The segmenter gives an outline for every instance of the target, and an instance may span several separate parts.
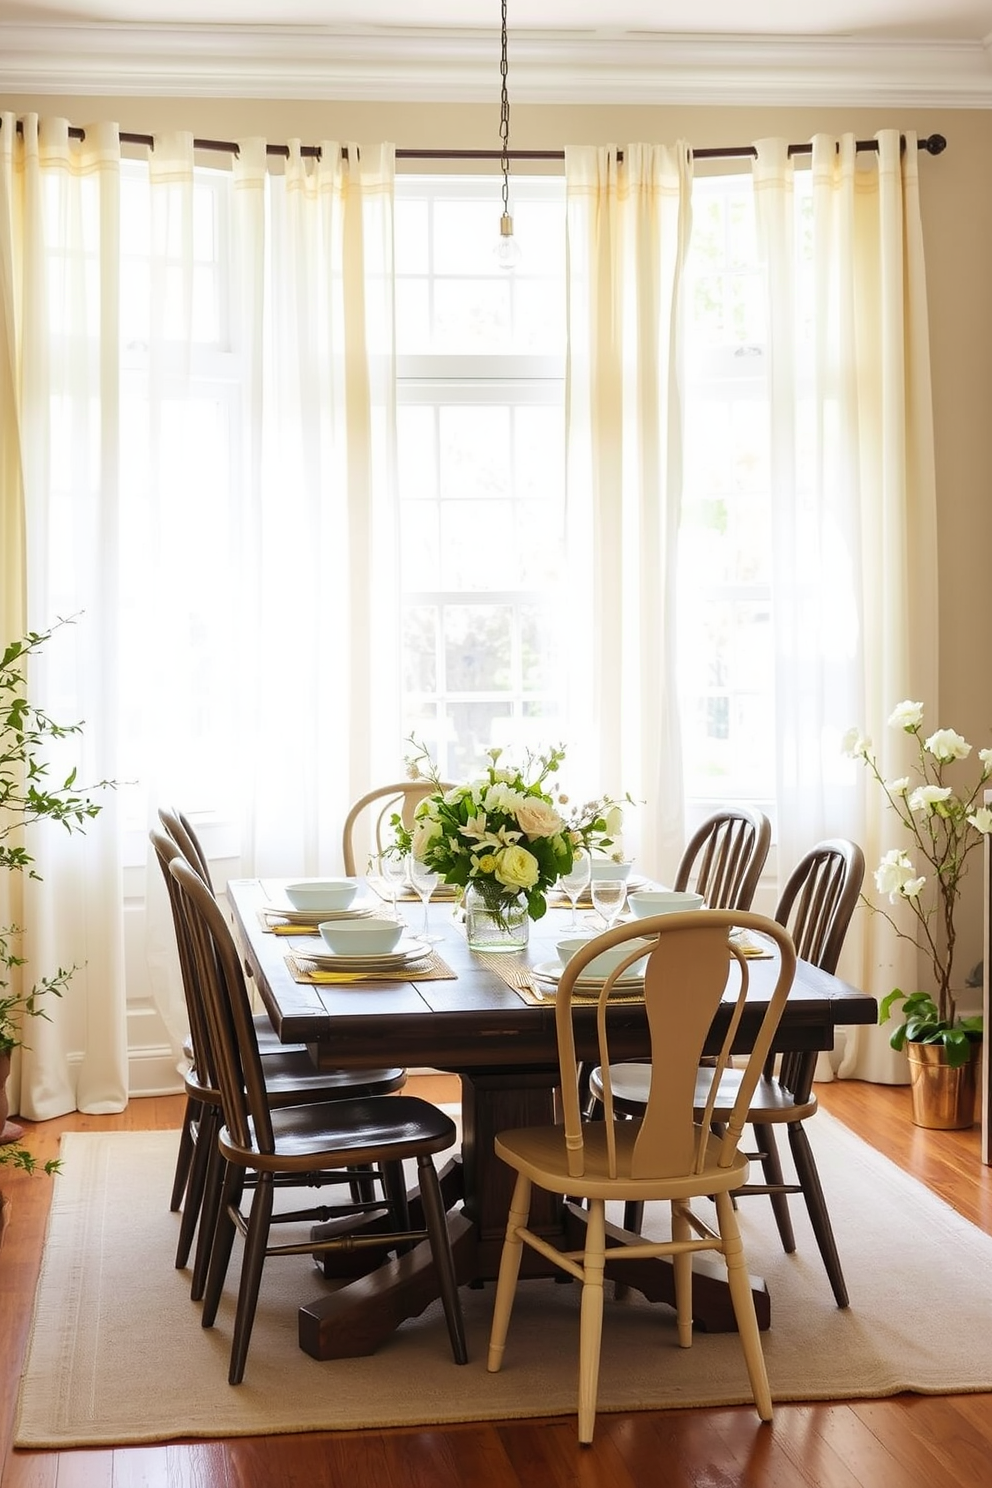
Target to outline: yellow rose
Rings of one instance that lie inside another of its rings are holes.
[[[535,857],[525,849],[518,846],[509,846],[499,854],[495,867],[495,875],[499,882],[512,889],[529,889],[537,882],[539,875],[539,866]]]

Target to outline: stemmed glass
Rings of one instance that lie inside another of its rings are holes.
[[[404,857],[394,852],[384,852],[379,855],[378,863],[380,876],[389,888],[391,893],[393,919],[398,919],[397,898],[399,886],[407,881],[407,862]]]
[[[436,943],[442,939],[441,935],[429,933],[429,902],[439,880],[439,873],[432,869],[423,861],[411,856],[409,860],[409,872],[411,885],[418,894],[423,904],[423,928],[420,939],[430,944]]]
[[[591,872],[591,861],[589,853],[580,848],[575,850],[571,870],[559,877],[559,885],[568,898],[571,909],[571,918],[567,928],[570,932],[580,928],[577,912],[577,903],[584,889],[589,885]]]
[[[605,922],[607,930],[613,928],[626,902],[627,888],[626,880],[619,878],[602,879],[593,878],[591,885],[591,898],[593,907]]]

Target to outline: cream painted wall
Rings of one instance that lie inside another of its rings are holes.
[[[992,501],[989,497],[989,472],[992,467],[992,111],[939,109],[740,108],[521,105],[512,108],[511,147],[553,150],[572,144],[684,139],[695,148],[745,144],[768,134],[803,142],[816,132],[853,132],[866,139],[882,128],[915,129],[918,134],[943,133],[949,144],[943,156],[921,159],[920,168],[930,322],[940,534],[940,696],[934,726],[954,727],[978,747],[992,744],[992,684],[982,662],[992,618],[992,586],[987,575],[992,546]],[[151,134],[169,128],[191,129],[197,137],[230,139],[261,134],[273,143],[288,139],[390,140],[399,147],[498,148],[498,113],[494,105],[340,103],[255,100],[30,97],[0,96],[0,109],[63,115],[76,124],[112,118],[124,129]],[[969,969],[981,957],[980,862],[976,853],[961,929],[961,971]]]

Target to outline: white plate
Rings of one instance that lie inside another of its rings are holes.
[[[541,962],[533,968],[532,974],[541,980],[557,983],[565,969],[558,960]],[[636,988],[642,987],[644,983],[644,975],[629,967],[617,980],[617,985]],[[603,976],[585,974],[575,983],[579,987],[600,988],[605,980]]]
[[[427,943],[413,939],[405,939],[400,941],[393,952],[364,955],[340,955],[325,947],[314,949],[308,946],[299,949],[294,953],[325,969],[356,970],[373,970],[402,969],[428,956],[432,949]]]
[[[369,917],[375,913],[378,906],[370,904],[357,903],[344,910],[298,910],[287,904],[271,904],[264,906],[264,913],[275,916],[294,924],[318,924],[322,922],[349,919],[360,919]]]

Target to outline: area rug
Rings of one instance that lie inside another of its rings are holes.
[[[16,1446],[61,1447],[559,1415],[575,1411],[578,1286],[530,1280],[520,1286],[502,1372],[487,1374],[485,1356],[493,1288],[462,1289],[471,1358],[466,1367],[453,1364],[439,1304],[404,1325],[370,1358],[316,1362],[297,1347],[297,1307],[319,1295],[325,1284],[308,1256],[268,1262],[243,1385],[227,1385],[236,1264],[214,1329],[201,1329],[199,1306],[189,1300],[189,1275],[172,1266],[178,1220],[167,1208],[175,1150],[174,1133],[83,1134],[65,1136],[19,1402]],[[823,1112],[809,1125],[851,1297],[849,1310],[837,1310],[800,1200],[793,1200],[798,1250],[784,1255],[765,1198],[742,1199],[740,1212],[751,1273],[765,1276],[772,1298],[772,1325],[763,1338],[773,1396],[779,1402],[992,1390],[992,1240]],[[678,1349],[671,1310],[632,1296],[607,1300],[599,1404],[602,1411],[732,1404],[751,1400],[737,1336],[697,1334],[691,1350]],[[938,1326],[921,1326],[921,1301]]]

